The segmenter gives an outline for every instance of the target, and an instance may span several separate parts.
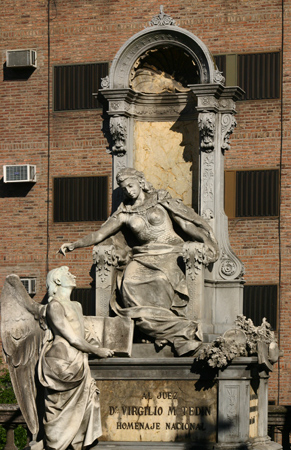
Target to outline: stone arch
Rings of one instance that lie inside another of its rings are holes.
[[[164,26],[153,26],[141,31],[130,38],[120,49],[116,55],[111,66],[109,79],[111,89],[121,89],[129,87],[130,72],[136,60],[146,51],[163,45],[167,45],[179,47],[193,58],[199,70],[199,78],[200,84],[207,84],[215,82],[215,64],[211,54],[203,42],[192,33],[177,26]]]

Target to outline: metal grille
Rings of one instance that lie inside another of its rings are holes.
[[[26,165],[22,165],[18,166],[6,166],[6,180],[9,181],[15,181],[28,180],[28,166]]]
[[[94,315],[95,315],[95,307],[94,290],[90,288],[75,288],[72,292],[71,299],[80,303],[81,303],[83,310],[83,314],[87,316]]]
[[[249,171],[236,171],[236,217],[249,217],[272,216],[278,216],[279,210],[279,170],[253,170]]]
[[[108,176],[100,176],[98,177],[79,177],[57,178],[54,179],[54,222],[60,222],[85,221],[103,221],[107,219],[108,197]]]
[[[108,75],[108,63],[96,63],[92,64],[82,64],[74,65],[54,66],[54,111],[68,110],[89,109],[102,108],[101,104],[93,94],[97,93],[101,85],[101,79]]]
[[[243,99],[244,100],[267,99],[280,98],[280,52],[273,52],[271,53],[248,54],[238,55],[238,84],[245,92]]]
[[[271,325],[275,331],[277,327],[277,285],[245,285],[244,288],[243,309],[243,313],[247,318],[251,318],[256,326],[260,325],[262,323],[262,319],[265,317]]]

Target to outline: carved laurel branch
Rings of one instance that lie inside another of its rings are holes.
[[[216,368],[222,368],[227,366],[235,357],[244,356],[258,355],[260,361],[264,363],[269,370],[272,370],[272,365],[278,360],[279,351],[275,335],[265,318],[260,326],[255,327],[251,319],[247,319],[244,315],[239,315],[235,321],[236,327],[227,331],[205,347],[196,359],[196,361],[202,361],[211,367]]]
[[[125,117],[121,116],[114,116],[110,118],[110,122],[109,127],[113,143],[111,151],[111,153],[120,156],[124,155],[126,153],[126,149],[125,145],[127,137],[127,121]]]
[[[203,112],[199,113],[198,120],[198,126],[200,133],[200,146],[201,150],[207,153],[212,152],[214,148],[215,130],[215,113],[211,112]]]
[[[194,281],[201,270],[203,265],[207,266],[209,264],[211,256],[209,252],[210,252],[209,248],[205,244],[197,242],[186,242],[183,247],[183,258],[185,263],[186,271],[187,275]]]
[[[98,245],[93,248],[93,261],[96,265],[96,277],[97,275],[103,284],[111,273],[113,266],[116,266],[117,262],[115,251],[115,248],[112,244],[111,246],[105,245]]]
[[[167,26],[172,25],[172,26],[176,25],[176,21],[168,15],[164,13],[163,7],[161,4],[160,8],[160,12],[158,15],[154,16],[152,20],[149,22],[149,26]]]
[[[227,150],[231,149],[230,148],[229,139],[231,134],[233,133],[234,129],[237,125],[236,119],[235,118],[233,114],[223,114],[222,117],[222,131],[221,129],[222,141],[221,148],[223,153]]]

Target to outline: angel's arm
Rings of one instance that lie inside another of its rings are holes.
[[[57,301],[53,301],[48,304],[47,310],[47,317],[52,328],[55,334],[59,335],[66,339],[69,344],[79,350],[86,353],[91,353],[95,354],[100,357],[112,356],[114,352],[108,349],[103,349],[89,343],[82,337],[75,333],[65,315],[64,309],[62,305]]]
[[[119,214],[111,217],[104,223],[98,231],[91,233],[83,238],[80,239],[72,243],[65,243],[60,247],[59,252],[65,255],[66,251],[72,251],[76,249],[98,244],[107,238],[119,231],[122,226],[124,222],[123,218],[123,214]]]

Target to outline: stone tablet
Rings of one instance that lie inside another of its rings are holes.
[[[174,441],[193,442],[216,442],[217,392],[216,384],[209,390],[195,390],[197,381],[183,380],[98,380],[98,384],[102,393],[102,398],[106,399],[105,403],[101,401],[103,435],[99,440],[104,441],[134,441],[149,442],[153,441],[168,442]]]

